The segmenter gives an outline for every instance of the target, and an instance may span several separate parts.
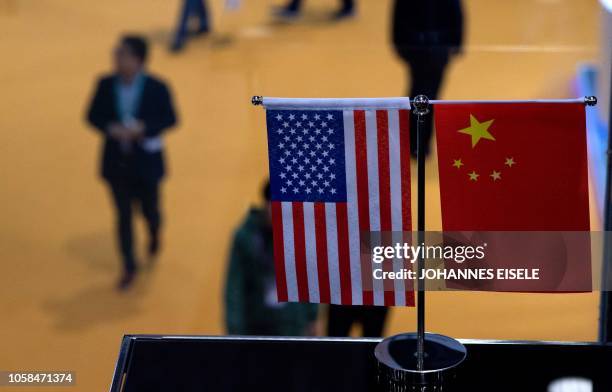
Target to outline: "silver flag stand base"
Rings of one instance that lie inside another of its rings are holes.
[[[452,382],[455,376],[455,368],[466,358],[467,352],[465,346],[455,339],[442,335],[429,333],[425,333],[425,353],[422,368],[418,369],[417,352],[417,333],[407,333],[393,336],[385,339],[376,346],[375,355],[378,361],[378,382],[380,391],[399,392],[452,392]]]

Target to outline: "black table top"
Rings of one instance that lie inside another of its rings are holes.
[[[133,335],[124,337],[111,391],[237,391],[252,390],[293,392],[302,391],[371,391],[376,389],[377,363],[374,356],[374,349],[379,339],[296,338],[252,337],[163,336]],[[593,380],[595,391],[612,391],[612,346],[591,343],[532,342],[462,340],[468,351],[467,359],[457,369],[454,390],[475,392],[482,391],[545,391],[552,380],[562,377],[584,377]]]

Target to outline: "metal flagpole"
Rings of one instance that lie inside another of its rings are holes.
[[[429,112],[429,100],[425,95],[420,95],[415,97],[412,103],[414,107],[413,111],[417,118],[416,126],[417,140],[417,242],[417,246],[421,244],[424,240],[425,222],[425,154],[424,125],[425,117]],[[417,367],[418,370],[424,370],[425,345],[425,282],[422,278],[422,272],[424,269],[424,257],[420,253],[417,262]]]

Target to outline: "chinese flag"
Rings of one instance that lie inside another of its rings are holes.
[[[443,229],[447,231],[471,230],[526,231],[589,231],[588,179],[585,121],[585,109],[582,103],[533,103],[436,104],[435,116]]]
[[[541,277],[537,280],[522,280],[460,281],[447,282],[449,287],[480,290],[538,292],[578,292],[591,290],[587,156],[584,104],[579,103],[522,103],[436,104],[435,116],[443,229],[448,232],[473,231],[459,242],[489,244],[485,259],[478,265],[493,268],[520,268],[539,269]],[[471,268],[465,265],[458,268]]]

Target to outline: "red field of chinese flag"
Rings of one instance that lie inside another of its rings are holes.
[[[495,103],[437,104],[435,114],[443,227],[444,231],[467,230],[496,230],[589,231],[589,219],[585,109],[582,103],[535,103]]]
[[[533,103],[438,104],[435,111],[443,230],[447,232],[468,231],[460,242],[487,244],[486,258],[476,265],[480,268],[539,270],[538,280],[517,280],[497,279],[486,281],[456,280],[447,282],[448,287],[463,289],[492,291],[551,292],[578,292],[591,291],[591,270],[589,228],[588,182],[585,119],[585,109],[582,103]],[[446,263],[447,268],[472,268],[468,266]]]

